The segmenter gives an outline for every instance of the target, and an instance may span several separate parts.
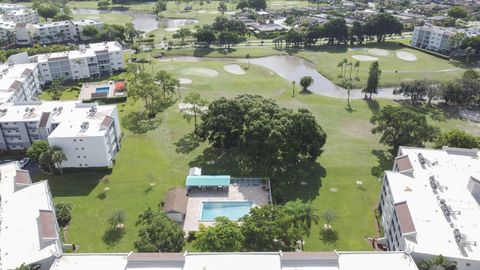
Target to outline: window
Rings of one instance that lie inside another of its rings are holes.
[[[85,148],[83,147],[80,149],[85,150]]]
[[[76,142],[76,139],[73,139],[74,142]]]
[[[77,158],[80,158],[80,156],[77,156]]]
[[[83,141],[83,139],[79,139],[79,141]]]
[[[84,158],[86,158],[85,154],[83,157]]]

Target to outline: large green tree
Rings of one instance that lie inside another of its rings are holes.
[[[178,252],[182,251],[185,242],[183,229],[177,224],[167,217],[165,213],[161,211],[149,208],[139,215],[139,218],[136,224],[139,228],[138,233],[138,237],[134,244],[135,249],[140,252]]]
[[[245,238],[244,243],[244,249],[251,251],[276,251],[280,250],[285,251],[294,251],[297,245],[297,241],[301,240],[301,230],[295,227],[293,221],[293,217],[287,213],[282,206],[275,206],[268,205],[258,208],[252,208],[249,214],[241,219],[242,224],[241,229]]]
[[[193,244],[195,248],[201,251],[208,252],[228,252],[241,251],[242,249],[244,238],[239,223],[235,221],[231,221],[225,217],[217,217],[215,220],[215,226],[201,226],[199,231],[195,234],[196,238]]]
[[[312,204],[311,202],[304,203],[299,199],[294,201],[290,201],[284,205],[284,209],[287,214],[292,217],[292,222],[293,226],[301,230],[304,234],[309,235],[312,224],[318,224],[319,220],[318,211]]]
[[[427,121],[426,116],[415,112],[407,108],[387,105],[371,117],[370,122],[375,126],[371,132],[375,134],[380,133],[381,135],[380,142],[391,147],[390,151],[392,154],[396,154],[400,146],[407,146],[424,147],[424,143],[433,141],[439,132],[439,129],[428,124]]]
[[[413,104],[414,103],[422,99],[427,95],[428,86],[426,82],[422,80],[414,80],[416,81],[408,82],[402,82],[399,89],[394,90],[394,94],[406,96],[404,97],[410,97]]]
[[[310,76],[305,76],[301,78],[300,83],[301,88],[302,86],[302,91],[305,92],[307,92],[309,87],[313,84],[314,81],[312,77]]]
[[[464,131],[457,129],[452,129],[448,131],[441,133],[437,139],[435,143],[435,148],[440,148],[444,146],[463,148],[480,148],[480,138],[467,133]]]
[[[303,159],[315,160],[321,154],[321,149],[326,141],[326,134],[309,110],[303,109],[296,111],[280,107],[271,99],[266,99],[260,96],[242,95],[232,99],[221,98],[212,102],[209,106],[208,110],[202,117],[202,122],[199,126],[198,133],[200,139],[209,141],[213,147],[226,149],[231,148],[241,149],[252,162],[273,174],[274,168],[283,168],[296,165]]]
[[[380,13],[369,17],[363,27],[363,32],[368,36],[373,36],[377,38],[377,42],[384,42],[387,35],[399,35],[402,33],[403,25],[399,20],[392,15],[387,13]]]
[[[468,16],[468,12],[461,6],[452,6],[447,12],[448,16],[449,16],[456,19],[463,19],[467,17]]]
[[[44,152],[48,150],[49,148],[48,142],[43,140],[36,140],[38,141],[34,141],[27,149],[26,153],[28,157],[35,161],[38,161],[40,155]]]

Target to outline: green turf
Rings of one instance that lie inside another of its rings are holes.
[[[152,65],[145,65],[146,70],[163,68],[172,72],[179,77],[190,78],[194,83],[182,87],[181,96],[194,91],[211,100],[222,96],[231,97],[244,93],[258,94],[275,99],[282,105],[294,108],[306,108],[312,111],[328,135],[327,144],[316,168],[306,172],[305,177],[306,186],[292,186],[284,189],[289,199],[301,198],[312,201],[319,210],[334,208],[339,218],[332,226],[339,232],[339,240],[333,244],[324,244],[319,237],[320,225],[313,226],[311,235],[306,239],[306,250],[369,250],[370,246],[364,237],[375,236],[373,208],[377,201],[380,184],[378,178],[382,170],[391,168],[391,163],[381,158],[380,151],[385,149],[378,141],[378,137],[371,134],[368,120],[374,110],[387,104],[396,104],[392,101],[382,100],[368,104],[362,100],[352,101],[353,112],[346,110],[346,101],[313,95],[299,95],[292,99],[290,91],[290,83],[282,79],[269,70],[252,65],[245,75],[232,75],[223,70],[224,63],[203,61],[199,62],[156,62]],[[175,143],[193,129],[193,124],[185,121],[177,106],[180,100],[158,116],[162,123],[158,128],[145,134],[135,135],[126,130],[116,164],[111,172],[69,173],[64,176],[40,176],[50,179],[51,189],[56,201],[70,201],[76,204],[67,234],[68,242],[79,244],[81,252],[127,252],[133,249],[133,243],[136,237],[136,228],[134,224],[139,213],[147,206],[157,207],[168,188],[183,185],[189,166],[198,165],[205,145],[187,154],[176,153]],[[106,219],[113,210],[121,208],[127,211],[126,232],[122,238],[107,232]],[[445,118],[440,121],[429,120],[434,124],[444,128],[456,127],[479,133],[478,126],[458,120]],[[205,173],[224,173],[239,177],[240,171],[236,164],[221,162],[206,168]],[[204,67],[216,70],[220,76],[210,78],[185,74],[183,70],[190,67]],[[120,115],[140,109],[140,104],[130,101],[119,106]],[[99,181],[106,173],[110,180],[109,188],[104,199],[97,198],[106,186]],[[364,181],[365,190],[356,189],[356,180]],[[430,115],[442,115],[441,110],[426,112]],[[331,192],[329,188],[337,188],[338,192]]]

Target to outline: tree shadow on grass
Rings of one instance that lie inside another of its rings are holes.
[[[372,175],[377,177],[381,177],[386,170],[391,170],[393,165],[393,161],[394,157],[391,154],[391,153],[385,150],[372,150],[371,153],[375,156],[376,156],[378,161],[378,165],[371,168],[371,173]]]
[[[93,170],[83,169],[83,171],[64,171],[64,175],[50,175],[40,174],[36,176],[34,180],[48,179],[51,190],[54,197],[86,196],[90,194],[95,188],[98,184],[100,179],[112,172],[109,170]]]
[[[293,200],[298,198],[305,202],[312,200],[319,195],[319,191],[322,185],[322,179],[326,177],[326,172],[325,168],[315,161],[303,160],[296,166],[291,167],[280,172],[276,172],[274,177],[271,180],[273,195],[276,203],[284,203],[290,200]]]
[[[125,234],[125,230],[123,229],[112,228],[108,228],[102,237],[102,241],[109,246],[112,247],[118,244]]]
[[[211,147],[207,147],[202,153],[189,163],[189,167],[200,167],[207,174],[219,175],[224,174],[231,175],[237,177],[265,177],[270,178],[274,202],[281,203],[298,198],[304,201],[308,201],[313,199],[318,196],[322,178],[326,177],[326,170],[317,161],[304,160],[300,161],[296,166],[289,166],[288,168],[278,169],[271,176],[271,168],[265,169],[262,165],[249,159],[247,155],[239,149],[232,149],[224,150]]]
[[[364,99],[367,104],[367,105],[369,109],[372,113],[376,113],[380,110],[380,106],[378,101],[373,99]]]
[[[187,154],[194,150],[195,149],[200,145],[200,143],[198,139],[194,134],[193,132],[187,134],[180,139],[176,142],[175,141],[176,151],[178,153]]]
[[[122,120],[122,126],[129,130],[130,131],[136,134],[142,134],[155,129],[160,125],[160,120],[159,120],[155,118],[149,118],[147,114],[146,113],[138,112],[131,112],[123,117]]]
[[[338,232],[332,229],[322,229],[320,232],[320,240],[325,244],[335,244],[339,239],[339,237]]]
[[[448,119],[459,119],[463,118],[459,114],[457,106],[450,106],[443,103],[433,104],[430,106],[422,103],[412,104],[411,102],[404,100],[400,100],[396,102],[402,106],[420,114],[426,115],[437,121],[444,122]]]

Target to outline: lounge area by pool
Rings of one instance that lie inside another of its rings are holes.
[[[244,215],[248,214],[253,205],[253,201],[206,201],[201,203],[202,205],[200,221],[214,221],[216,217],[224,216],[231,220],[237,220],[244,216]]]

